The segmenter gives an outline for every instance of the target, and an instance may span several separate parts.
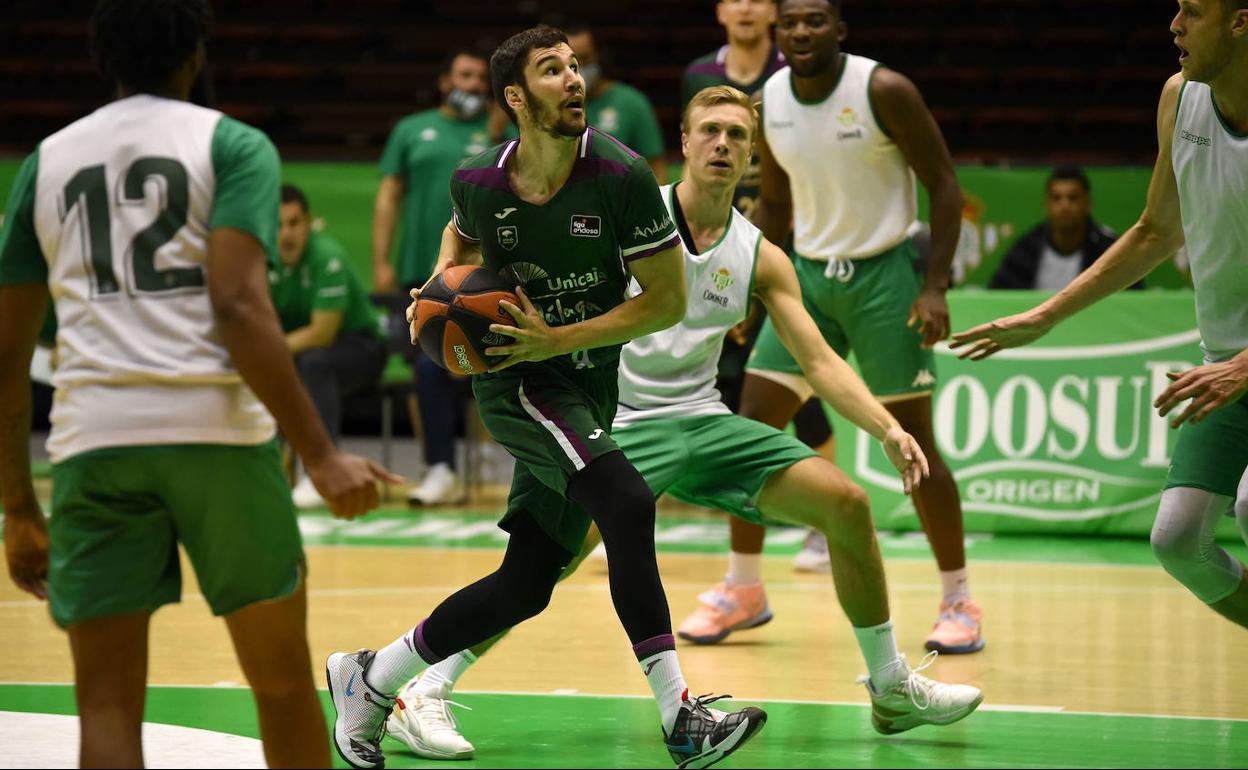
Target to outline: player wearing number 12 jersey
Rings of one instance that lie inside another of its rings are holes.
[[[328,766],[325,726],[313,684],[305,630],[304,559],[292,504],[274,441],[274,418],[302,457],[316,486],[339,515],[355,516],[378,503],[373,466],[335,450],[293,368],[268,295],[266,255],[274,252],[278,207],[279,157],[261,132],[185,100],[202,63],[211,12],[205,0],[102,0],[91,18],[92,51],[103,73],[118,83],[118,99],[44,140],[21,167],[9,201],[0,246],[0,442],[0,472],[8,569],[19,587],[49,600],[52,618],[70,634],[84,766],[140,766],[149,620],[156,608],[180,599],[179,542],[194,565],[201,593],[214,613],[225,616],[243,669],[255,692],[267,761],[276,766]],[[28,452],[29,386],[25,373],[50,293],[58,317],[56,395],[48,447],[53,463],[52,517],[46,525],[31,483]]]

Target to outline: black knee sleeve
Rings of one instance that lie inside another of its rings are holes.
[[[548,604],[555,585],[563,569],[574,556],[549,537],[530,515],[521,513],[512,519],[509,543],[502,563],[496,571],[454,594],[437,607],[424,623],[423,635],[430,649],[441,656],[450,655],[478,644],[509,628],[542,612]]]
[[[820,400],[815,397],[806,401],[797,412],[793,419],[796,437],[804,444],[812,448],[817,448],[827,443],[833,436],[833,430]]]
[[[654,496],[642,477],[621,452],[613,452],[599,458],[573,478],[568,489],[568,497],[583,506],[597,525],[607,552],[612,599],[621,621],[634,646],[658,636],[671,634],[670,614],[659,576],[654,548],[655,505]]]

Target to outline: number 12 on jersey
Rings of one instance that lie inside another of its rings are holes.
[[[126,254],[127,293],[158,293],[201,288],[205,285],[203,268],[199,266],[157,269],[155,264],[156,252],[172,239],[186,223],[189,204],[189,187],[186,168],[175,159],[164,157],[142,157],[134,161],[123,174],[119,206],[141,206],[146,198],[146,184],[153,176],[160,181],[161,192],[159,212],[152,223],[134,235]],[[95,297],[102,297],[122,291],[114,269],[112,239],[113,220],[105,167],[97,165],[82,168],[72,177],[63,190],[62,222],[75,207],[84,207],[79,216],[85,228],[83,243],[88,258]]]

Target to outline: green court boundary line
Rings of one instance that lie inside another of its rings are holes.
[[[985,703],[976,710],[1003,713],[1049,714],[1088,717],[1106,717],[1248,723],[1248,718],[1096,711],[1070,710],[1060,706]],[[635,694],[619,694],[547,691],[473,690],[456,690],[457,695],[470,696],[474,695],[489,696],[653,700],[653,695]],[[802,699],[735,697],[731,700],[752,703],[870,708],[870,702]],[[148,688],[173,689],[207,689],[238,690],[251,689],[246,685],[235,683],[216,685],[176,684],[149,684]],[[4,686],[37,687],[73,687],[73,683],[57,682],[0,682]],[[327,688],[317,687],[318,693],[329,693]]]

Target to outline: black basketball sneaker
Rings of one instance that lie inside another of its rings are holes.
[[[668,750],[678,768],[706,768],[717,763],[742,746],[764,726],[767,714],[759,708],[750,707],[731,713],[708,709],[706,705],[730,696],[703,696],[683,701],[670,735],[665,736]]]

